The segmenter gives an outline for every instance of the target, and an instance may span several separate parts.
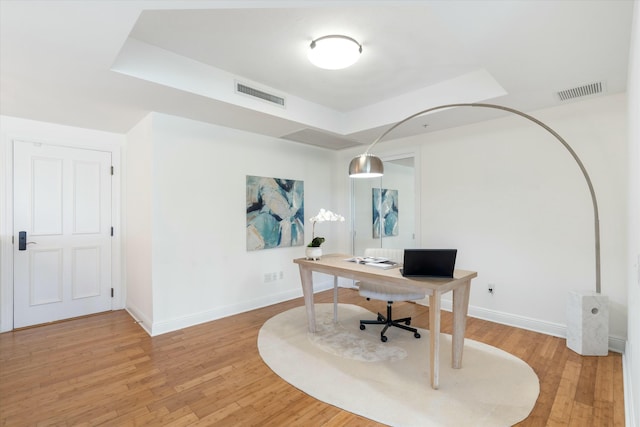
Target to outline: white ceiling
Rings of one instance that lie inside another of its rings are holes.
[[[0,0],[0,114],[125,134],[151,110],[334,149],[370,142],[391,124],[423,109],[454,102],[490,102],[526,111],[562,104],[556,92],[594,82],[604,82],[604,95],[625,91],[633,0],[362,1],[252,1],[166,0],[56,1]],[[350,69],[331,71],[314,68],[305,56],[312,39],[329,34],[343,34],[355,38],[364,46],[360,60]],[[496,117],[500,112],[457,108],[414,120],[393,132],[395,136],[404,136]],[[234,92],[238,82],[286,99],[284,108]]]

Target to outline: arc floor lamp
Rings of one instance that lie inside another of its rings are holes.
[[[353,178],[370,178],[382,176],[384,172],[383,161],[369,152],[373,147],[393,130],[412,119],[430,112],[458,107],[477,107],[501,110],[518,115],[540,126],[552,135],[568,150],[580,169],[584,177],[590,193],[593,207],[595,242],[595,258],[596,292],[597,296],[591,297],[571,292],[567,312],[567,345],[576,352],[585,355],[604,355],[608,350],[608,300],[605,296],[601,296],[600,247],[600,234],[598,205],[591,179],[584,165],[574,150],[557,132],[541,121],[521,111],[500,105],[484,103],[454,103],[429,108],[418,112],[398,122],[388,129],[369,145],[364,153],[352,159],[349,166],[349,176]],[[597,322],[601,327],[606,325],[606,335],[602,330],[582,331],[587,325],[593,329],[594,319],[585,318],[589,313],[600,318]]]

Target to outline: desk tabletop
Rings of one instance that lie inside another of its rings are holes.
[[[453,278],[407,278],[402,276],[398,268],[384,269],[377,267],[346,261],[353,256],[345,254],[325,254],[318,260],[309,260],[305,258],[294,259],[293,262],[305,269],[351,279],[364,281],[368,280],[393,285],[410,290],[421,289],[430,294],[434,291],[445,292],[471,280],[477,276],[477,272],[455,269]]]

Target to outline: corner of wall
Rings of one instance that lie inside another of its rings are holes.
[[[638,427],[635,421],[640,415],[636,415],[636,409],[633,403],[638,401],[638,399],[634,400],[635,391],[634,393],[632,374],[633,370],[631,367],[633,356],[633,350],[631,342],[627,341],[625,348],[625,351],[622,356],[623,380],[623,384],[625,408],[625,425],[629,427]]]

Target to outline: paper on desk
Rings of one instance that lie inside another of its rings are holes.
[[[393,268],[399,266],[399,264],[386,258],[382,257],[353,257],[346,259],[346,261],[353,262],[366,265],[384,269],[388,269]]]

